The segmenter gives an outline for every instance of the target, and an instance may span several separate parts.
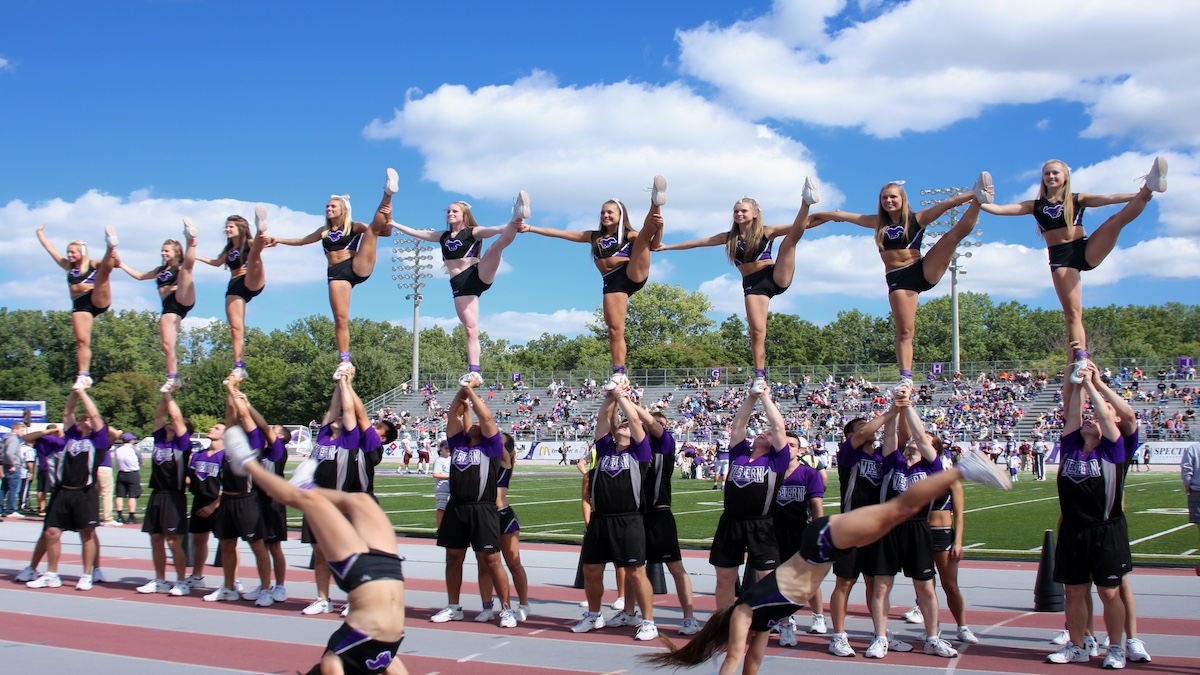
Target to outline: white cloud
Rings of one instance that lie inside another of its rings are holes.
[[[43,309],[64,309],[68,291],[63,277],[59,275],[35,235],[38,224],[47,223],[45,233],[59,253],[64,255],[68,241],[77,240],[88,241],[90,258],[103,256],[103,226],[111,223],[117,228],[121,243],[118,250],[124,262],[142,272],[159,265],[162,241],[182,238],[182,216],[192,217],[199,231],[199,255],[216,256],[224,245],[223,223],[229,215],[240,214],[253,221],[254,203],[230,199],[204,200],[150,198],[147,191],[137,191],[125,199],[91,190],[72,201],[58,199],[32,205],[15,199],[0,208],[0,262],[7,277],[24,280],[3,285],[12,290],[5,297],[22,298],[21,306]],[[318,246],[303,248],[278,246],[265,252],[268,285],[320,282],[325,279],[325,264]],[[137,283],[120,270],[113,273],[113,309],[153,310],[162,307],[152,283]],[[281,237],[300,237],[321,226],[324,217],[268,205],[270,233]],[[196,263],[197,285],[223,289],[229,278],[227,270]]]
[[[1200,4],[1184,0],[1149,3],[1043,2],[1039,0],[1014,0],[1003,3],[951,3],[934,0],[914,0],[863,18],[848,12],[844,1],[777,0],[768,14],[725,27],[709,23],[677,33],[682,72],[716,86],[723,101],[755,118],[795,119],[819,125],[861,127],[872,136],[891,137],[907,131],[931,131],[977,115],[990,106],[1064,100],[1084,103],[1092,119],[1088,136],[1131,135],[1151,147],[1178,144],[1200,146],[1200,122],[1193,113],[1200,105],[1200,90],[1193,75],[1200,67],[1200,53],[1194,47],[1193,27],[1200,18]]]
[[[5,57],[0,56],[0,71],[5,70],[11,70],[11,62],[4,58]]]
[[[473,91],[461,85],[444,85],[428,95],[410,97],[389,121],[373,120],[363,132],[369,139],[397,139],[424,156],[424,177],[446,190],[486,199],[507,200],[519,187],[531,192],[535,222],[545,210],[567,214],[573,229],[595,229],[599,204],[614,196],[628,204],[631,219],[639,229],[649,196],[641,192],[656,172],[667,176],[669,201],[664,213],[669,231],[708,232],[727,227],[732,203],[746,193],[759,199],[773,219],[792,220],[805,176],[817,174],[806,147],[764,125],[755,124],[707,100],[680,82],[657,86],[628,82],[560,87],[550,74],[538,71],[509,85],[484,86]],[[834,185],[825,185],[823,206],[838,204],[843,197]]]
[[[590,332],[586,325],[594,320],[594,312],[572,308],[547,313],[507,311],[493,314],[485,314],[480,316],[480,330],[494,340],[503,339],[515,344],[522,344],[539,337],[544,333],[561,334],[570,337]],[[448,333],[453,331],[460,323],[457,317],[443,317],[421,316],[422,330],[433,325],[441,327]],[[411,323],[397,322],[411,330]]]

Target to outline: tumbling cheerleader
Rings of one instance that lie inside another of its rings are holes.
[[[196,255],[196,230],[191,220],[184,217],[186,250],[178,241],[171,239],[164,242],[161,251],[162,265],[148,272],[141,273],[120,261],[120,268],[137,280],[155,279],[162,306],[160,325],[162,344],[168,373],[166,382],[160,388],[160,392],[166,393],[178,390],[181,385],[178,370],[177,341],[182,321],[195,305],[196,299],[193,271]]]
[[[267,229],[267,212],[265,206],[259,204],[255,209],[255,227],[257,235],[251,238],[248,221],[240,215],[233,215],[226,220],[224,229],[227,240],[225,247],[215,259],[196,256],[196,260],[215,267],[226,266],[232,275],[225,296],[227,319],[231,330],[232,348],[235,361],[231,377],[248,378],[245,368],[244,352],[245,316],[246,304],[261,293],[265,286],[265,270],[261,256]]]
[[[1068,341],[1081,343],[1070,352],[1074,362],[1071,377],[1076,384],[1082,383],[1077,371],[1087,362],[1086,335],[1082,319],[1082,296],[1080,272],[1091,270],[1098,266],[1114,248],[1122,228],[1137,217],[1151,199],[1153,192],[1166,192],[1167,161],[1161,156],[1155,159],[1142,187],[1138,192],[1112,195],[1097,195],[1071,192],[1070,169],[1064,162],[1054,159],[1047,161],[1042,168],[1042,179],[1036,199],[1008,205],[995,205],[987,198],[981,207],[986,213],[1003,216],[1033,215],[1037,223],[1038,231],[1047,241],[1052,282],[1063,309]],[[1107,219],[1089,238],[1085,233],[1081,224],[1086,207],[1097,207],[1125,203],[1120,211]],[[990,192],[992,178],[985,171],[977,184]]]
[[[320,241],[325,252],[328,264],[327,275],[330,305],[335,323],[335,335],[339,358],[339,364],[333,376],[335,380],[340,379],[352,366],[350,356],[350,309],[352,289],[369,278],[374,268],[377,255],[376,238],[390,233],[391,205],[392,195],[398,191],[398,176],[395,170],[388,168],[383,197],[370,225],[352,221],[349,195],[331,195],[325,209],[325,222],[321,227],[303,238],[266,238],[265,246],[283,245],[302,246]]]
[[[589,244],[593,260],[603,279],[603,312],[608,333],[613,367],[612,380],[605,386],[610,390],[620,383],[627,383],[625,361],[627,349],[624,334],[629,298],[644,286],[649,275],[651,251],[661,243],[663,224],[660,207],[666,204],[666,182],[664,176],[656,175],[651,189],[651,204],[641,232],[632,229],[626,207],[620,200],[614,199],[604,202],[601,208],[599,225],[596,231],[576,231],[534,227],[522,224],[519,231]]]
[[[814,178],[806,178],[802,194],[802,205],[792,225],[765,226],[758,202],[745,196],[734,205],[732,225],[728,231],[711,237],[655,247],[656,251],[679,250],[711,246],[724,246],[729,260],[741,272],[745,306],[755,372],[754,387],[764,388],[766,381],[766,332],[770,298],[784,293],[792,282],[795,266],[795,249],[807,226],[809,207],[819,201],[818,184]],[[772,240],[783,236],[777,259],[772,260]]]
[[[948,488],[950,484],[963,478],[1007,489],[1011,486],[1007,479],[992,462],[972,453],[964,456],[957,468],[935,473],[930,478],[920,481],[896,498],[886,502],[816,519],[805,527],[799,550],[774,571],[742,593],[736,604],[717,610],[695,638],[679,650],[639,657],[657,667],[692,667],[705,662],[719,652],[728,652],[719,670],[720,675],[732,675],[740,671],[744,675],[755,675],[761,665],[769,634],[768,622],[789,616],[802,607],[803,600],[814,593],[829,570],[836,552],[866,545],[877,540],[922,508],[927,508],[930,500]]]
[[[90,376],[91,348],[91,334],[95,317],[107,311],[111,303],[110,274],[115,264],[113,254],[118,244],[118,239],[115,229],[110,226],[105,226],[107,251],[101,260],[89,260],[86,242],[75,240],[68,244],[66,257],[60,255],[43,232],[47,224],[43,223],[37,229],[37,237],[43,246],[59,266],[66,271],[73,305],[71,317],[77,352],[78,374],[72,389],[79,390],[88,388],[94,383]]]
[[[306,521],[316,536],[325,560],[339,587],[348,594],[349,608],[342,626],[332,634],[319,663],[307,672],[314,674],[333,672],[406,675],[407,671],[397,655],[404,636],[404,587],[401,561],[397,554],[395,531],[390,521],[370,495],[317,488],[300,489],[260,465],[242,430],[233,426],[226,435],[230,466],[234,472],[251,477],[253,482],[279,502],[302,511]]]
[[[390,224],[401,232],[422,241],[439,244],[444,264],[450,276],[450,283],[456,311],[466,335],[468,371],[460,380],[460,385],[465,386],[471,382],[482,383],[481,368],[481,348],[479,340],[479,298],[493,283],[500,264],[503,250],[514,240],[519,228],[530,215],[529,197],[525,191],[520,191],[514,201],[511,220],[506,226],[480,227],[473,216],[470,205],[463,201],[454,202],[446,210],[446,230],[416,229],[397,223]],[[481,255],[482,240],[498,235],[499,239]]]
[[[971,231],[978,219],[978,201],[972,204],[951,230],[942,235],[922,257],[921,251],[925,228],[953,208],[973,201],[974,194],[967,192],[954,196],[924,210],[913,211],[904,188],[898,182],[889,182],[881,188],[877,213],[867,215],[837,211],[814,214],[810,226],[814,227],[826,221],[847,222],[875,230],[875,241],[886,270],[888,296],[896,331],[895,350],[900,377],[899,385],[912,387],[913,340],[919,293],[932,289],[949,268],[955,248]],[[983,192],[982,183],[977,181],[975,193]]]

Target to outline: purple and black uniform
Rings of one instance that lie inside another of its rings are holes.
[[[56,435],[46,434],[34,442],[34,446],[38,459],[38,484],[37,489],[39,493],[47,494],[52,492],[55,486],[57,477],[57,468],[65,448],[66,440]]]
[[[781,560],[771,518],[769,514],[776,490],[790,462],[790,451],[786,442],[781,449],[772,448],[766,453],[754,458],[750,440],[743,440],[730,448],[730,466],[724,489],[724,506],[710,550],[709,563],[717,567],[739,567],[748,554],[748,566],[758,570],[770,570],[777,566]]]
[[[804,602],[790,599],[779,590],[776,573],[773,571],[741,593],[735,604],[749,606],[753,612],[751,626],[751,630],[761,632],[769,630],[771,625],[790,616],[803,607]],[[844,551],[833,546],[832,534],[829,524],[830,519],[826,516],[814,520],[804,527],[799,548],[796,554],[809,564],[815,566],[828,566]]]
[[[499,432],[481,439],[478,445],[472,446],[465,431],[461,431],[447,439],[450,450],[450,496],[437,537],[437,545],[450,549],[464,549],[470,546],[477,552],[493,553],[499,550],[499,517],[496,507],[497,487],[504,450],[502,437]]]
[[[1122,501],[1123,497],[1127,456],[1125,443],[1119,438],[1115,441],[1102,437],[1097,447],[1085,452],[1083,435],[1079,429],[1062,436],[1060,461],[1057,482],[1062,521],[1055,553],[1055,582],[1074,585],[1092,582],[1098,586],[1119,587],[1122,577],[1132,569],[1132,559]]]
[[[149,485],[152,491],[143,518],[142,531],[149,534],[178,535],[186,531],[187,513],[186,490],[186,478],[192,452],[190,432],[167,439],[167,429],[163,427],[153,431],[154,448],[151,460]]]
[[[196,514],[199,510],[211,504],[220,496],[221,486],[220,480],[221,468],[224,458],[224,449],[213,452],[210,447],[210,450],[193,452],[189,462],[189,490],[193,496],[189,525],[189,533],[205,533],[214,531],[216,511],[203,518]]]
[[[855,448],[848,437],[839,444],[836,459],[841,491],[840,512],[845,513],[853,509],[880,503],[880,486],[883,479],[882,455],[874,451],[873,441],[869,440],[861,446]],[[833,572],[838,578],[855,579],[862,573],[862,562],[872,555],[872,545],[861,549],[851,549],[835,558]]]
[[[813,500],[822,499],[825,493],[825,486],[819,471],[812,467],[802,463],[784,477],[776,491],[771,511],[776,538],[779,548],[781,559],[785,560],[799,550],[803,533],[812,516],[810,508]]]
[[[645,473],[652,456],[649,438],[645,437],[639,442],[631,441],[625,449],[618,449],[611,433],[595,440],[596,463],[589,473],[589,499],[593,508],[591,521],[585,531],[580,560],[585,564],[603,564],[611,561],[616,567],[643,566],[646,559],[645,528],[641,512],[643,507]]]
[[[349,482],[354,469],[354,457],[357,453],[361,442],[361,430],[357,427],[348,431],[343,429],[335,439],[330,423],[320,426],[310,457],[318,462],[314,472],[314,482],[317,487],[348,492],[347,485],[354,486]],[[305,516],[302,522],[301,535],[301,542],[311,544],[317,543]]]
[[[671,509],[671,477],[675,468],[676,442],[669,430],[664,429],[660,438],[647,433],[651,451],[649,465],[643,482],[644,490],[643,503],[644,507],[643,518],[646,537],[646,560],[652,562],[671,562],[682,559],[678,538],[677,525]]]
[[[216,513],[216,519],[213,532],[218,539],[242,539],[246,541],[260,541],[264,535],[264,526],[257,491],[250,475],[240,475],[231,468],[229,455],[225,455],[222,460],[222,467],[220,473],[221,503]],[[255,428],[246,433],[249,447],[260,450],[266,446],[266,440],[262,430]]]
[[[266,543],[272,543],[287,540],[286,508],[283,504],[275,500],[265,491],[259,490],[259,504],[263,519],[263,538]],[[264,469],[278,476],[283,477],[288,455],[287,448],[282,438],[277,436],[274,441],[269,443],[262,450],[259,460]]]
[[[64,450],[55,469],[55,488],[48,506],[44,527],[78,531],[95,527],[99,519],[99,507],[96,483],[96,472],[110,445],[107,426],[101,426],[88,436],[83,436],[77,425],[73,425],[64,432]]]
[[[502,534],[507,534],[518,533],[520,530],[520,523],[511,504],[498,508],[499,526]],[[511,467],[507,468],[501,467],[499,473],[497,480],[497,488],[508,489],[513,472]]]

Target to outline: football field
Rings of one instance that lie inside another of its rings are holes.
[[[963,539],[967,557],[1037,559],[1046,529],[1054,529],[1059,515],[1056,486],[1052,474],[1047,481],[1037,482],[1025,473],[1010,492],[965,483],[966,529]],[[1186,498],[1177,472],[1129,473],[1126,490],[1126,510],[1135,562],[1195,565],[1200,559],[1196,526],[1187,524]],[[578,543],[582,538],[581,475],[572,467],[525,464],[519,464],[508,494],[520,520],[522,540]],[[397,475],[393,464],[381,464],[376,477],[376,496],[401,534],[433,536],[435,529],[434,481],[429,475]],[[686,547],[708,548],[722,509],[722,492],[712,490],[710,480],[683,480],[676,475],[673,480],[673,508],[682,542]],[[825,500],[826,513],[836,513],[839,496],[836,477],[833,473]],[[299,526],[297,513],[290,523]]]

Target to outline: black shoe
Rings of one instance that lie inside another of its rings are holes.
[[[129,524],[137,524],[138,520],[135,514],[131,513],[126,521]]]
[[[126,522],[123,516],[120,512],[117,512],[114,519],[117,523],[124,525]]]

